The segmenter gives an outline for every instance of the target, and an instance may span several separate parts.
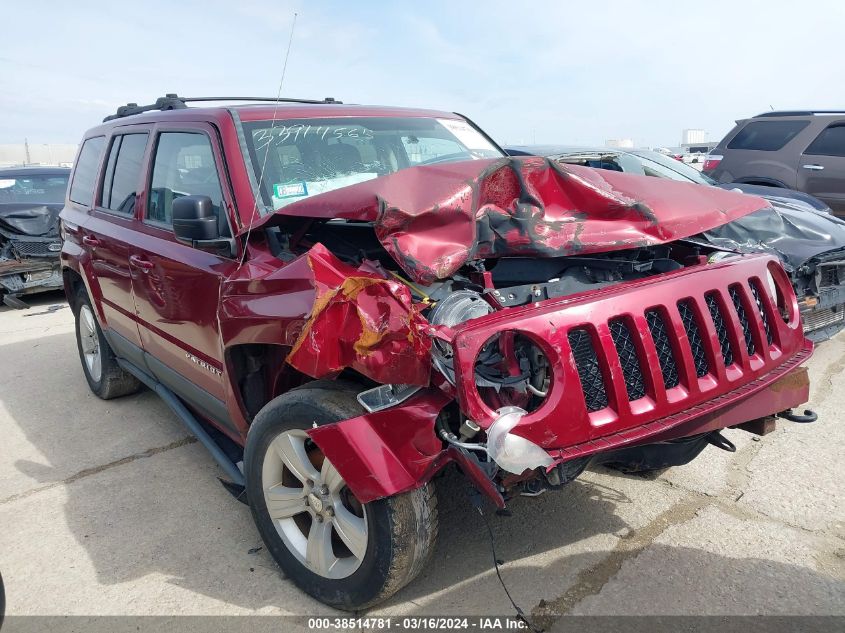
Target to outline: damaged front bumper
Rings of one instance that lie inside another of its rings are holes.
[[[830,338],[845,328],[845,261],[841,260],[842,254],[838,253],[833,256],[821,259],[816,265],[813,274],[813,290],[799,302],[805,336],[815,342],[820,342]]]
[[[10,260],[0,258],[0,297],[4,303],[13,307],[23,307],[18,297],[45,291],[61,289],[63,285],[60,265],[58,260]]]
[[[429,480],[445,463],[462,460],[461,469],[500,506],[504,501],[484,466],[453,443],[444,446],[434,429],[437,418],[455,396],[463,415],[479,425],[491,441],[492,429],[503,414],[491,405],[476,382],[475,363],[485,345],[505,331],[515,331],[532,339],[547,357],[553,374],[544,401],[505,430],[546,452],[535,467],[550,468],[573,459],[626,447],[689,436],[738,425],[797,406],[808,400],[807,372],[799,366],[812,355],[812,344],[803,337],[797,302],[788,278],[774,257],[749,256],[729,263],[692,266],[656,277],[624,283],[593,292],[502,310],[436,334],[454,349],[455,393],[427,387],[396,407],[311,430],[309,434],[344,477],[356,497],[365,502],[410,490]]]

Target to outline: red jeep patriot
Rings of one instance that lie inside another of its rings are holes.
[[[774,257],[720,251],[697,234],[766,206],[764,200],[714,188],[560,164],[541,158],[508,158],[490,138],[464,116],[446,112],[290,100],[234,106],[186,107],[191,100],[168,95],[149,107],[130,104],[84,135],[62,214],[64,288],[75,313],[80,359],[91,390],[105,400],[148,386],[161,396],[221,464],[228,488],[247,500],[265,545],[289,578],[310,594],[332,606],[355,610],[381,601],[415,578],[431,553],[438,526],[433,477],[453,462],[478,491],[502,509],[512,494],[533,494],[567,484],[593,462],[633,471],[688,463],[709,443],[731,450],[720,429],[736,426],[763,435],[778,416],[809,422],[789,410],[809,397],[805,362],[813,348],[804,338],[792,285]]]

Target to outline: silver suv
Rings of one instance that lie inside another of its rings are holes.
[[[822,200],[838,215],[845,216],[845,111],[772,111],[751,118],[737,121],[737,126],[709,153],[702,172],[721,183],[734,182],[791,188],[810,194]]]

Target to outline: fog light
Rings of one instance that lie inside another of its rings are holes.
[[[553,460],[544,449],[523,437],[509,433],[527,412],[519,407],[509,406],[500,408],[496,413],[497,417],[487,431],[487,452],[500,468],[515,474],[520,474],[527,470],[532,470],[539,467],[548,467],[552,465]]]

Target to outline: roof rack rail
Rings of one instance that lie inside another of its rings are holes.
[[[795,110],[773,111],[764,112],[751,118],[771,117],[788,116],[804,116],[830,114],[845,114],[845,110],[829,110]]]
[[[235,101],[300,103],[309,104],[341,104],[342,102],[331,97],[327,97],[321,100],[289,98],[263,97],[180,97],[174,93],[169,93],[159,98],[152,104],[140,106],[136,103],[131,103],[118,107],[117,112],[104,118],[104,122],[150,111],[163,111],[187,108],[187,103],[196,102]]]

